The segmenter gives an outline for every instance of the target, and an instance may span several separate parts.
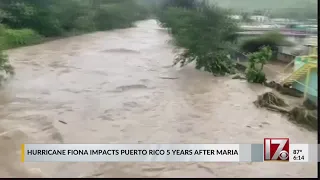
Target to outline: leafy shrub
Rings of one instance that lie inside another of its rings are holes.
[[[0,86],[2,82],[7,79],[10,75],[14,75],[14,70],[13,66],[10,65],[8,59],[8,58],[0,49]]]
[[[260,71],[256,71],[258,70],[252,68],[248,68],[246,71],[246,78],[248,82],[253,83],[262,83],[266,81],[267,80],[264,72]]]
[[[107,5],[99,7],[96,13],[96,15],[94,21],[96,22],[96,26],[98,30],[106,30],[119,28],[123,28],[132,26],[132,24],[131,17],[126,17],[125,13],[120,13],[118,12],[122,12],[126,9],[116,4],[113,5]]]
[[[22,29],[18,30],[10,29],[5,29],[2,34],[3,43],[4,48],[11,48],[26,45],[34,44],[40,42],[42,39],[42,37],[37,33],[33,30],[29,29]],[[0,35],[1,37],[1,33]]]
[[[270,47],[267,46],[262,48],[257,52],[255,52],[249,55],[249,65],[247,69],[246,70],[246,77],[249,83],[262,83],[266,81],[266,77],[264,72],[263,71],[264,65],[271,59],[272,55],[272,51]]]
[[[229,57],[229,51],[236,37],[235,33],[237,29],[236,23],[227,16],[229,13],[215,6],[210,6],[206,4],[200,4],[194,8],[167,7],[158,15],[162,26],[167,28],[173,37],[173,41],[176,46],[184,49],[182,53],[178,57],[174,63],[183,66],[196,60],[196,69],[203,69],[214,74],[220,74],[231,73],[233,72],[234,64]]]
[[[52,0],[42,0],[44,1],[36,0],[15,0],[17,1],[4,0],[3,5],[3,11],[5,11],[7,15],[2,22],[7,25],[11,28],[16,29],[30,28],[41,34],[45,36],[53,36],[60,35],[62,32],[58,18],[54,14],[53,10],[51,8],[54,4]]]

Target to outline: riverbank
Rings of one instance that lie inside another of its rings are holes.
[[[317,115],[318,111],[317,109],[317,105],[309,101],[305,101],[303,97],[303,93],[293,89],[283,87],[280,85],[274,83],[279,83],[282,79],[289,76],[293,72],[293,68],[287,67],[287,64],[280,62],[270,62],[265,65],[264,72],[268,80],[263,86],[269,89],[269,91],[259,95],[255,103],[258,108],[263,107],[269,110],[277,112],[287,116],[288,120],[293,123],[300,127],[302,127],[312,131],[317,131],[318,127],[318,120]],[[238,62],[237,67],[240,72],[244,72],[248,65],[248,62]],[[277,105],[277,103],[271,101],[281,101],[281,103]],[[280,104],[283,103],[283,105]]]
[[[62,1],[64,0],[48,1],[44,3],[19,0],[16,2],[2,2],[0,9],[0,49],[7,49],[36,44],[45,42],[53,38],[65,37],[98,31],[102,31],[125,28],[131,27],[135,21],[142,20],[150,16],[150,12],[147,7],[140,4],[136,0],[116,1]]]
[[[43,37],[35,32],[29,29],[24,30],[6,29],[3,31],[7,31],[16,32],[15,35],[10,36],[12,37],[3,37],[5,36],[4,34],[1,38],[1,32],[0,35],[0,40],[3,39],[10,39],[10,43],[5,41],[1,43],[2,45],[2,49],[0,50],[8,50],[18,48],[46,43],[51,41],[58,40],[71,37],[85,35],[83,34],[88,34],[98,32],[103,32],[98,30],[94,31],[81,32],[79,31],[70,32],[63,34],[59,36],[49,37]],[[136,25],[132,24],[130,26],[112,29],[108,30],[109,31],[120,29],[132,28]],[[28,31],[31,32],[27,35],[22,35],[18,33],[24,31]]]
[[[18,163],[20,143],[174,143],[238,143],[261,144],[264,137],[288,137],[292,143],[317,144],[317,134],[295,126],[279,114],[256,108],[253,103],[259,95],[267,91],[265,87],[225,77],[215,77],[208,73],[196,70],[193,66],[181,68],[171,68],[174,57],[173,47],[167,42],[172,38],[156,24],[155,20],[139,21],[136,27],[105,32],[98,32],[52,41],[38,45],[14,49],[7,51],[17,71],[16,77],[0,92],[0,126],[4,132],[21,129],[6,136],[0,136],[3,148],[8,143],[7,151],[13,154],[1,157],[0,162],[7,162],[2,166],[11,167],[11,172],[1,172],[2,177],[23,177],[18,171],[22,169]],[[27,163],[22,165],[27,169],[39,168],[46,177],[156,177],[162,178],[169,177],[276,177],[296,177],[310,178],[317,177],[317,163],[270,163],[263,163],[135,163]],[[160,77],[174,77],[174,79],[165,79]],[[4,140],[10,138],[10,142]]]

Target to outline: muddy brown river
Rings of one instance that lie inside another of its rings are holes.
[[[195,70],[192,66],[181,69],[171,67],[174,58],[173,47],[167,43],[170,38],[168,34],[158,26],[155,20],[137,22],[137,27],[106,32],[98,32],[49,42],[39,45],[14,49],[7,52],[18,74],[0,91],[0,144],[1,148],[0,161],[0,177],[169,177],[317,177],[317,163],[311,163],[117,163],[20,163],[19,148],[21,143],[238,143],[263,143],[264,137],[289,137],[292,143],[304,143],[317,144],[317,135],[292,124],[279,114],[256,108],[252,103],[259,94],[267,90],[259,86],[250,85],[244,81],[234,80],[228,77],[215,77],[208,73]]]

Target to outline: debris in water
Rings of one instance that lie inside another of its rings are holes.
[[[278,97],[273,93],[272,92],[268,92],[264,94],[259,96],[258,95],[258,100],[257,100],[253,103],[258,107],[264,107],[268,109],[269,110],[279,112],[284,114],[288,116],[289,120],[298,124],[305,125],[309,129],[311,129],[316,130],[318,126],[317,111],[318,110],[310,110],[309,111],[307,107],[294,107],[292,110],[289,106],[282,98]]]
[[[60,120],[58,121],[63,124],[68,124],[64,121]]]
[[[173,65],[168,65],[166,66],[162,66],[162,68],[171,68],[175,66]]]
[[[233,76],[232,75],[232,79],[235,79],[246,80],[246,78],[238,74],[237,74]]]
[[[304,107],[294,107],[289,113],[289,120],[290,120],[299,124],[307,125],[310,128],[314,130],[317,130],[318,127],[317,110],[309,110]]]
[[[117,48],[115,49],[108,49],[101,52],[119,53],[141,53],[139,51],[131,49],[121,48]]]
[[[303,102],[304,107],[305,107],[309,110],[317,110],[318,109],[317,104],[308,99]]]
[[[162,79],[167,79],[171,80],[180,79],[177,77],[158,77]]]
[[[263,85],[265,86],[276,90],[280,93],[284,95],[288,95],[294,97],[303,97],[303,94],[295,89],[287,87],[285,87],[280,84],[275,82],[276,81],[272,81],[270,82],[264,82]]]
[[[149,88],[145,85],[137,84],[133,84],[135,85],[130,85],[120,86],[116,88],[116,91],[120,91],[121,92],[130,90],[135,89],[145,89]]]
[[[257,100],[253,103],[258,107],[267,107],[271,108],[278,107],[288,107],[288,106],[282,98],[278,97],[273,93],[272,92],[268,92],[262,95],[258,96],[258,100]]]
[[[236,67],[235,67],[238,71],[243,72],[245,72],[247,68],[246,66],[240,63],[236,63]]]

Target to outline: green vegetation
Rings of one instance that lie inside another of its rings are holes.
[[[267,33],[262,36],[250,39],[243,42],[240,46],[241,51],[245,52],[246,53],[251,53],[259,51],[262,47],[267,46],[268,46],[273,50],[271,51],[277,52],[278,50],[278,46],[289,46],[293,44],[289,42],[288,42],[282,34],[277,32],[270,32],[268,33]]]
[[[40,41],[42,37],[49,37],[62,36],[100,30],[107,30],[119,28],[124,28],[133,26],[133,22],[139,20],[146,18],[149,14],[149,11],[144,7],[138,4],[138,0],[110,0],[106,1],[102,0],[23,0],[1,0],[0,5],[0,23],[6,26],[6,27],[1,37],[2,43],[7,48],[36,43]]]
[[[8,39],[4,37],[4,33],[5,35],[6,33],[7,28],[6,30],[3,26],[0,25],[0,58],[0,85],[1,87],[1,83],[9,77],[9,76],[14,74],[14,70],[12,66],[9,64],[8,57],[3,53],[2,49],[4,46],[4,39]]]
[[[94,31],[101,31],[114,29],[131,27],[135,21],[144,19],[149,16],[150,11],[140,3],[143,0],[0,0],[0,73],[1,80],[8,75],[13,75],[13,68],[9,64],[8,59],[2,51],[6,49],[38,43],[49,37],[54,37],[74,35]]]
[[[264,65],[270,60],[272,56],[272,52],[271,48],[266,46],[266,47],[261,48],[260,51],[256,52],[253,53],[249,55],[249,65],[246,71],[246,77],[249,83],[262,83],[266,81],[266,77],[264,72],[263,71]]]
[[[166,1],[166,2],[158,16],[162,26],[168,28],[169,32],[172,35],[174,44],[178,47],[183,49],[183,51],[178,57],[174,63],[183,66],[194,61],[196,62],[196,69],[203,69],[214,74],[234,73],[234,61],[231,60],[229,56],[230,48],[233,44],[235,42],[237,29],[236,23],[227,16],[228,12],[215,6],[211,6],[205,3],[196,3],[196,1],[172,1]]]
[[[3,28],[2,32],[0,32],[0,40],[2,44],[2,48],[6,49],[11,48],[18,47],[20,46],[33,44],[41,42],[42,38],[38,33],[31,29],[13,29]]]
[[[221,75],[234,72],[235,63],[230,57],[230,53],[232,53],[237,39],[236,33],[238,29],[237,23],[228,16],[231,12],[217,6],[212,5],[212,1],[199,0],[0,0],[0,50],[6,49],[38,43],[47,38],[65,36],[95,31],[101,31],[122,28],[132,27],[135,21],[144,19],[151,16],[153,10],[154,11],[162,26],[168,29],[173,38],[173,41],[177,48],[183,49],[174,63],[183,66],[194,61],[197,69],[202,69],[212,73]],[[251,53],[257,58],[264,55],[254,55],[254,52],[267,53],[267,50],[259,50],[265,46],[269,46],[272,51],[276,52],[276,47],[285,43],[284,38],[279,33],[273,32],[258,38],[249,40],[245,42],[241,45],[241,50],[247,53]],[[1,68],[6,70],[8,62],[6,58],[1,51]],[[261,80],[252,80],[251,75],[254,68],[248,68],[248,74],[250,80],[255,82]],[[249,22],[249,13],[242,13]],[[259,70],[260,75],[255,74],[254,77],[260,76],[265,78]],[[8,72],[12,71],[9,67]]]
[[[0,86],[2,82],[6,80],[11,76],[14,75],[14,70],[13,66],[10,65],[8,61],[8,57],[0,50]]]

